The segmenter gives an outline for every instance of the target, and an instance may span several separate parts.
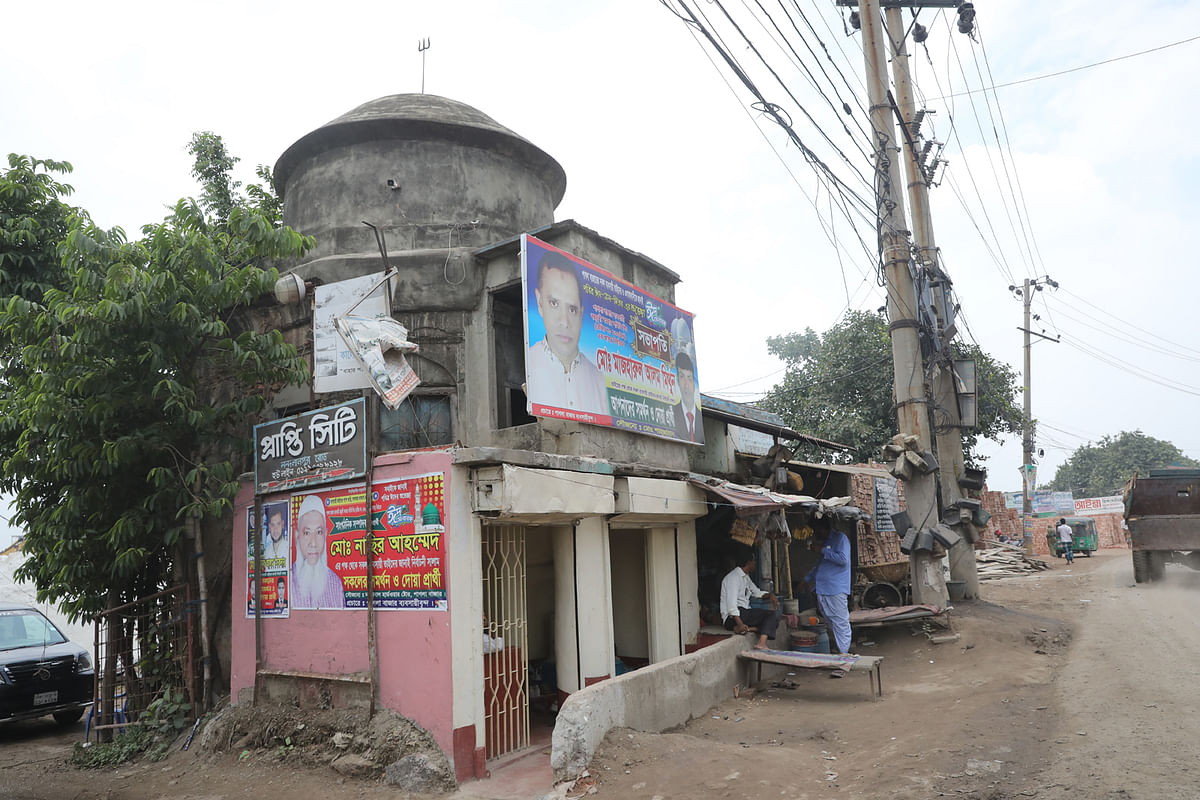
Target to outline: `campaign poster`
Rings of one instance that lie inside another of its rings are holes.
[[[370,555],[367,550],[366,487],[361,485],[293,496],[290,501],[295,532],[295,558],[291,573],[291,606],[296,609],[366,609],[368,580],[367,559],[371,557],[374,605],[377,610],[446,610],[445,473],[439,472],[378,482],[371,485],[371,523],[374,536]]]
[[[445,472],[427,474],[374,483],[372,487],[372,504],[375,523],[376,574],[375,605],[377,609],[406,609],[447,610],[446,576]]]
[[[291,562],[291,538],[289,534],[289,513],[287,500],[263,504],[263,517],[258,526],[254,526],[254,508],[247,509],[246,527],[247,539],[247,588],[246,617],[253,618],[256,597],[255,576],[256,543],[262,542],[262,617],[288,618],[289,614],[289,569]]]
[[[569,420],[697,444],[704,442],[693,330],[693,315],[582,259],[525,234],[521,246],[525,332],[527,412],[535,416]]]

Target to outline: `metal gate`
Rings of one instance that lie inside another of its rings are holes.
[[[489,759],[529,746],[530,739],[526,593],[526,531],[522,526],[483,526],[482,531],[482,550],[485,729],[485,757]]]
[[[88,739],[94,731],[98,741],[109,741],[113,731],[137,724],[140,716],[155,700],[172,694],[172,703],[191,707],[191,718],[197,717],[195,677],[196,667],[194,640],[196,633],[188,587],[180,585],[101,612],[95,616],[95,704],[88,718],[85,735]]]

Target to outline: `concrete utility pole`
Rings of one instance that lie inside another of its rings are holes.
[[[1033,279],[1025,278],[1022,289],[1011,285],[1010,290],[1022,297],[1024,314],[1022,331],[1024,332],[1024,360],[1023,383],[1024,407],[1023,455],[1022,485],[1023,497],[1022,508],[1023,548],[1027,554],[1033,555],[1033,502],[1034,482],[1032,478],[1033,454],[1033,428],[1031,406],[1031,336],[1035,335],[1047,340],[1057,342],[1057,338],[1048,337],[1031,331],[1031,304],[1034,291],[1043,291],[1046,284],[1058,289],[1058,283],[1047,276]]]
[[[879,0],[859,0],[859,6],[871,126],[874,138],[876,200],[887,290],[887,302],[893,351],[895,390],[899,428],[902,434],[916,437],[919,451],[931,452],[928,406],[919,338],[918,302],[910,266],[910,255],[902,198],[899,194],[900,176],[886,76],[886,55],[883,37]],[[946,605],[948,598],[940,563],[928,550],[914,550],[909,554],[913,603]],[[935,476],[930,473],[916,475],[905,482],[907,509],[913,527],[920,530],[932,527],[939,522]]]
[[[947,308],[946,289],[950,282],[940,266],[930,210],[928,184],[916,151],[916,105],[909,68],[906,41],[906,30],[899,6],[889,6],[886,10],[886,24],[892,57],[892,72],[898,110],[907,133],[901,142],[918,264],[936,280],[934,294],[940,329],[937,333],[942,336],[950,316]],[[933,375],[934,420],[941,418],[944,422],[933,425],[937,457],[940,463],[939,478],[943,507],[953,504],[964,496],[958,482],[964,473],[961,425],[952,358],[947,354]],[[965,537],[949,551],[951,579],[965,583],[965,598],[978,598],[980,589],[973,544]],[[945,336],[947,348],[951,336]]]

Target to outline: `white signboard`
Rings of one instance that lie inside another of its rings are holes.
[[[321,393],[367,388],[371,386],[370,376],[335,328],[334,317],[343,315],[384,278],[384,272],[372,274],[315,287],[314,332],[314,392]],[[354,316],[362,318],[389,317],[388,284],[382,284],[354,309]]]
[[[1080,499],[1074,501],[1074,513],[1078,516],[1089,516],[1114,513],[1124,513],[1123,497],[1118,495],[1104,497]]]

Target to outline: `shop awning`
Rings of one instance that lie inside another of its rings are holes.
[[[855,506],[850,505],[851,497],[817,498],[809,496],[778,493],[759,486],[742,485],[714,478],[689,477],[688,482],[733,507],[738,517],[746,517],[778,510],[804,510],[819,517],[828,515],[843,519],[866,519],[867,515]]]

